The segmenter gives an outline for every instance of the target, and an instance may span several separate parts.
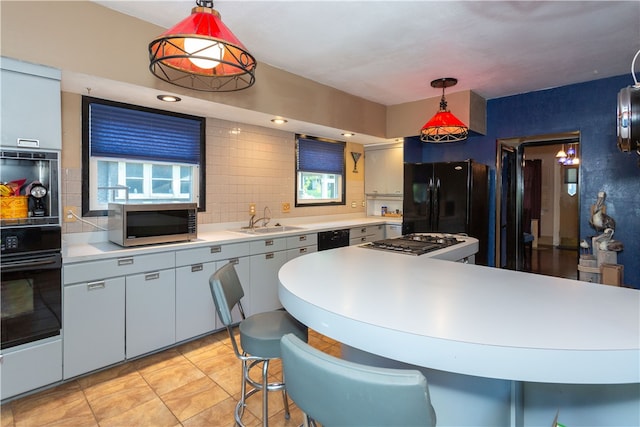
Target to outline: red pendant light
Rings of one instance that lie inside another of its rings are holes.
[[[192,9],[192,14],[155,39],[149,44],[150,70],[156,77],[178,86],[201,91],[218,92],[234,91],[247,88],[255,84],[256,60],[222,21],[220,15],[213,7],[213,2],[209,0],[196,0],[197,6]]]
[[[468,127],[451,113],[447,108],[444,92],[446,87],[451,87],[458,83],[456,78],[442,78],[431,81],[431,86],[435,88],[442,88],[442,97],[440,103],[440,110],[421,128],[421,141],[433,143],[454,142],[462,141],[466,139],[468,135]]]

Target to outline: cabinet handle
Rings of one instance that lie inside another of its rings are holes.
[[[117,262],[118,264],[118,266],[133,265],[134,263],[134,258],[132,257],[127,257],[125,258],[119,258]]]
[[[37,139],[18,138],[17,141],[17,146],[20,147],[35,148],[39,148],[40,146],[40,141]]]
[[[366,237],[362,237],[361,240],[361,242],[366,242],[367,240],[367,238]]]
[[[222,247],[220,246],[211,246],[210,249],[210,253],[215,254],[213,253],[218,253],[222,252]]]
[[[229,264],[230,263],[234,265],[238,265],[239,263],[239,259],[237,258],[233,258],[229,260]]]
[[[301,236],[299,236],[299,241],[305,241],[307,240],[307,236],[305,235]]]
[[[154,280],[159,279],[160,275],[160,273],[158,272],[153,272],[155,273],[151,273],[145,274],[145,280],[149,281],[150,280]]]
[[[273,259],[274,257],[274,253],[269,253],[265,254],[265,259]]]
[[[303,254],[307,252],[309,250],[306,248],[300,248],[299,253]]]
[[[96,282],[91,282],[87,284],[87,290],[91,291],[94,290],[101,289],[105,288],[105,281],[98,281]]]
[[[265,246],[273,246],[274,242],[272,239],[268,239],[270,240],[265,240]]]
[[[203,265],[201,264],[191,265],[191,272],[198,272],[203,270]]]
[[[361,229],[361,233],[366,233],[367,230],[366,227]]]

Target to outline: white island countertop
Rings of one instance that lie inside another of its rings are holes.
[[[283,305],[291,314],[310,327],[349,346],[387,358],[423,367],[480,377],[533,382],[575,384],[631,384],[640,382],[640,294],[637,290],[440,260],[429,255],[411,256],[353,246],[309,254],[286,263],[279,272],[279,296]]]

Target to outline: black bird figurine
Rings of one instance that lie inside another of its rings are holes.
[[[600,191],[595,205],[592,205],[591,210],[591,217],[589,221],[590,225],[598,232],[602,232],[607,229],[615,230],[615,220],[611,217],[606,214],[606,207],[604,204],[606,197],[606,192]]]

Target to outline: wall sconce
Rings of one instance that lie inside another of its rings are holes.
[[[351,152],[351,155],[354,161],[354,166],[353,173],[358,173],[357,167],[357,163],[362,154],[363,153],[357,152]]]

